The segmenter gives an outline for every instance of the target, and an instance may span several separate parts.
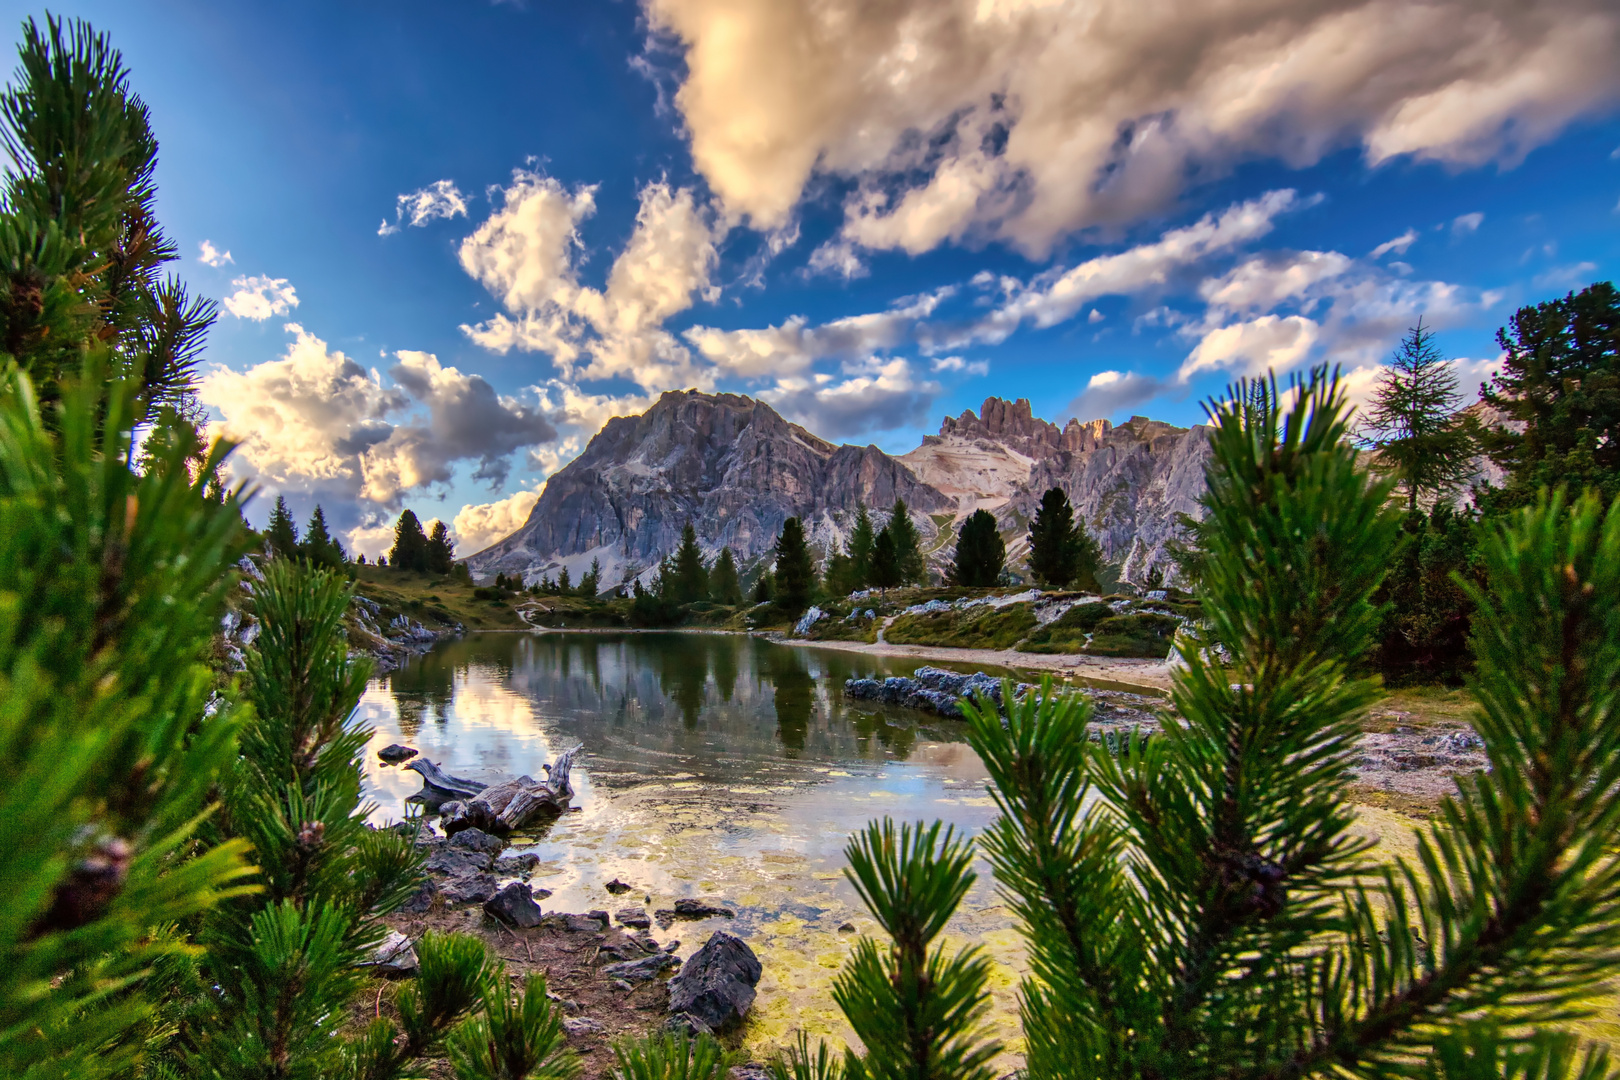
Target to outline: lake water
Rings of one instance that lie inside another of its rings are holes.
[[[542,775],[540,765],[577,743],[584,750],[572,773],[576,808],[539,833],[514,838],[513,851],[534,851],[543,862],[531,882],[553,891],[545,910],[615,909],[650,896],[649,910],[684,896],[718,897],[737,909],[738,919],[676,924],[659,939],[681,938],[684,957],[722,925],[749,942],[765,966],[755,1010],[744,1037],[750,1049],[761,1055],[788,1042],[797,1028],[840,1038],[850,1035],[828,991],[856,935],[837,931],[847,921],[866,934],[878,931],[842,874],[848,837],[874,818],[940,820],[976,834],[995,816],[982,763],[964,741],[962,723],[843,698],[845,679],[910,673],[919,662],[784,645],[745,636],[701,633],[489,634],[450,642],[369,685],[358,716],[377,729],[367,756],[367,786],[378,824],[403,816],[406,798],[421,789],[418,774],[378,763],[375,750],[402,741],[453,774],[484,780],[507,774]],[[983,943],[995,960],[996,1033],[1011,1044],[1017,1035],[1014,994],[1023,950],[983,862],[979,879],[947,932],[948,941]],[[603,886],[617,876],[635,891],[615,898]]]

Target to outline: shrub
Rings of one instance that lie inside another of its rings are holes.
[[[1027,602],[996,608],[988,605],[931,614],[903,615],[890,624],[884,635],[886,641],[895,643],[990,649],[1009,649],[1037,626],[1032,607]]]

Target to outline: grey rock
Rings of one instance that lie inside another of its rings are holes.
[[[714,1034],[713,1029],[702,1019],[689,1013],[682,1012],[670,1015],[666,1021],[666,1027],[669,1031],[691,1037]]]
[[[633,887],[619,879],[615,879],[607,883],[605,887],[610,894],[619,895],[631,891]]]
[[[713,1031],[722,1031],[741,1022],[756,997],[755,988],[762,973],[761,964],[748,945],[738,938],[718,930],[682,967],[680,973],[671,981],[669,1011],[673,1015],[688,1014],[702,1021]]]
[[[853,933],[857,932],[857,927],[852,923],[846,922],[837,927],[837,932],[842,933]]]
[[[610,923],[610,917],[607,911],[599,909],[595,909],[587,912],[586,917],[600,922],[604,928]]]
[[[508,925],[520,928],[530,928],[540,924],[542,917],[542,912],[528,885],[520,882],[510,882],[483,904],[483,910],[491,916]]]
[[[564,1017],[560,1023],[567,1035],[576,1036],[602,1033],[605,1029],[599,1021],[585,1017]]]
[[[501,851],[506,845],[506,841],[475,828],[467,828],[456,833],[449,841],[452,847],[484,852],[495,853]]]
[[[630,991],[634,988],[631,983],[623,979],[614,979],[611,985],[622,991]]]
[[[450,904],[481,903],[493,897],[497,890],[497,881],[492,875],[482,873],[453,878],[441,887],[440,891],[446,902]]]
[[[488,853],[479,851],[471,851],[445,846],[434,851],[426,861],[425,867],[428,871],[454,877],[464,876],[489,871],[492,859]]]
[[[369,968],[383,975],[406,975],[415,972],[419,963],[410,938],[398,931],[391,931],[373,952],[370,959],[359,966]]]
[[[427,879],[416,892],[406,900],[400,909],[401,913],[412,914],[420,914],[429,911],[440,894],[439,886],[432,879]]]
[[[601,920],[589,915],[568,914],[564,916],[564,928],[571,932],[598,933],[604,931],[607,925],[605,918]]]
[[[729,1080],[772,1080],[773,1074],[767,1066],[752,1062],[747,1064],[732,1067],[729,1073]]]
[[[635,907],[627,907],[617,911],[617,919],[622,925],[637,929],[651,929],[651,919],[643,908]]]
[[[406,760],[417,755],[418,751],[402,744],[392,744],[378,751],[379,760],[389,763],[395,763]]]
[[[680,961],[667,953],[659,952],[635,960],[605,965],[600,972],[607,978],[634,981],[645,981],[656,977],[665,971],[677,967]]]

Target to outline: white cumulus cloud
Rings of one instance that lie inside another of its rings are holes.
[[[205,239],[199,245],[199,261],[210,267],[218,268],[228,264],[233,264],[234,260],[229,250],[221,251],[209,240]]]
[[[456,540],[459,555],[464,557],[479,552],[509,535],[523,525],[544,488],[535,490],[522,490],[490,503],[465,505],[455,514],[451,527]]]
[[[770,228],[788,221],[817,173],[852,181],[842,237],[854,246],[918,251],[964,238],[999,238],[1037,256],[1074,230],[1129,222],[1170,205],[1187,184],[1250,160],[1269,159],[1304,168],[1339,148],[1359,145],[1371,164],[1402,156],[1456,165],[1513,164],[1576,119],[1620,98],[1620,11],[1608,0],[1544,0],[1536,4],[1445,0],[1236,0],[1232,3],[1020,0],[642,0],[653,32],[673,39],[684,52],[675,98],[695,163],[729,212]],[[830,267],[856,265],[855,256],[833,249],[822,261]]]
[[[300,304],[294,288],[286,279],[277,279],[266,276],[244,276],[232,280],[234,291],[223,300],[223,307],[234,316],[261,322],[273,316],[284,316]]]
[[[393,224],[384,219],[378,229],[378,235],[385,236],[399,232],[403,226],[422,227],[435,220],[467,216],[468,208],[466,197],[451,180],[439,180],[414,192],[400,194],[396,198],[396,218]]]

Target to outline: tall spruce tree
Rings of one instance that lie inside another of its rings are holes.
[[[927,568],[921,545],[921,540],[904,500],[897,498],[886,526],[895,545],[897,562],[900,568],[900,585],[919,585],[927,583]]]
[[[389,564],[397,570],[424,572],[428,571],[428,540],[417,517],[411,509],[404,509],[396,523],[394,544],[388,555]]]
[[[788,616],[797,616],[808,607],[814,595],[816,587],[815,565],[800,520],[793,516],[785,521],[774,552],[774,602]]]
[[[307,526],[299,549],[303,557],[311,566],[335,569],[343,567],[347,562],[347,556],[341,545],[330,535],[322,508],[317,505]]]
[[[742,594],[736,562],[728,545],[722,548],[710,576],[710,595],[713,602],[723,605],[734,606],[742,602]]]
[[[1030,530],[1029,569],[1036,582],[1046,588],[1063,589],[1071,587],[1094,590],[1098,588],[1096,573],[1101,563],[1100,548],[1082,525],[1074,520],[1073,509],[1065,492],[1054,486],[1044,493]]]
[[[902,570],[898,553],[892,534],[887,526],[880,531],[875,540],[868,579],[870,586],[882,590],[898,587],[903,583]]]
[[[1505,356],[1501,370],[1482,391],[1483,401],[1523,427],[1521,432],[1504,425],[1484,430],[1482,440],[1493,461],[1508,473],[1504,488],[1483,500],[1497,509],[1534,504],[1542,488],[1567,484],[1573,491],[1591,486],[1609,500],[1620,494],[1620,293],[1611,282],[1599,282],[1567,297],[1520,308],[1497,337]]]
[[[697,539],[694,526],[689,521],[683,528],[680,543],[671,562],[670,580],[671,598],[678,603],[693,603],[707,598],[709,591],[709,576]]]
[[[1184,647],[1172,695],[1181,723],[1110,746],[1086,738],[1090,699],[1053,689],[965,703],[970,743],[989,771],[1000,814],[981,844],[1028,941],[1030,970],[1020,991],[1027,1074],[1031,1079],[1108,1077],[1253,1078],[1311,1077],[1608,1078],[1615,1075],[1604,1050],[1583,1055],[1569,1023],[1592,1013],[1596,988],[1620,971],[1620,763],[1620,503],[1546,497],[1496,528],[1482,546],[1488,587],[1473,589],[1478,708],[1472,717],[1491,767],[1464,778],[1417,838],[1417,856],[1371,866],[1347,801],[1361,720],[1378,687],[1354,674],[1377,632],[1380,611],[1372,602],[1400,524],[1386,504],[1392,484],[1362,473],[1347,435],[1348,404],[1338,382],[1317,371],[1284,413],[1250,426],[1237,409],[1212,408],[1212,456],[1205,499],[1204,611],[1232,663],[1218,667],[1195,646]],[[841,1061],[804,1043],[775,1067],[779,1079],[925,1075],[943,1080],[983,1076],[974,1004],[983,1000],[989,973],[971,968],[975,953],[929,953],[925,979],[908,979],[901,963],[959,904],[970,862],[953,844],[879,828],[850,857],[850,873],[893,945],[859,944],[841,979],[840,1005],[868,1048]]]
[[[593,558],[592,564],[582,577],[577,590],[579,595],[584,598],[595,599],[601,590],[601,580],[602,570],[599,558]]]
[[[270,553],[280,558],[294,558],[301,552],[298,531],[284,497],[279,496],[271,513],[265,532],[265,541]]]
[[[876,540],[876,536],[870,515],[864,503],[859,503],[856,517],[847,546],[847,556],[850,563],[847,580],[848,588],[841,591],[845,593],[866,588],[871,583],[870,578]]]
[[[1362,423],[1362,438],[1373,449],[1375,468],[1394,477],[1412,512],[1448,495],[1462,485],[1472,473],[1476,442],[1472,425],[1458,411],[1462,403],[1455,374],[1434,342],[1434,333],[1419,321],[1407,334],[1380,376]]]
[[[977,509],[962,525],[956,546],[950,577],[952,584],[973,587],[990,587],[996,584],[1005,565],[1005,546],[1000,536],[994,517],[987,510]]]
[[[438,574],[449,574],[454,564],[454,543],[444,522],[436,519],[428,536],[426,548],[426,568],[428,572]]]

